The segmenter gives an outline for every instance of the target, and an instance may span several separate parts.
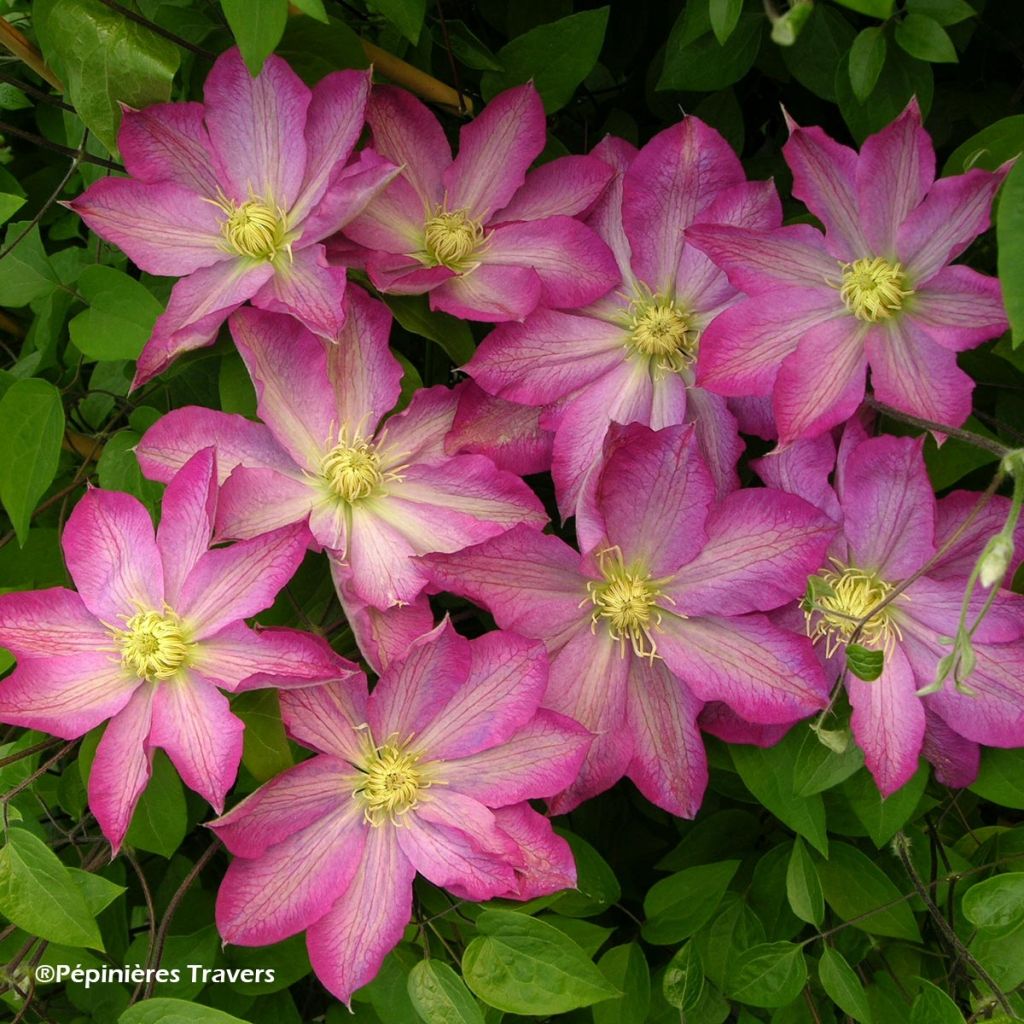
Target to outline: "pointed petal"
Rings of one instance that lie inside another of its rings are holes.
[[[688,387],[686,391],[687,414],[686,419],[693,423],[699,450],[714,480],[717,495],[721,497],[738,487],[739,481],[736,469],[738,461],[744,452],[744,443],[739,434],[739,427],[726,399],[709,391],[696,387]]]
[[[150,778],[152,750],[148,740],[151,724],[151,708],[155,687],[144,685],[138,688],[129,702],[109,723],[101,739],[91,766],[87,789],[90,809],[111,844],[114,856],[118,852],[132,818],[136,805]]]
[[[284,691],[279,695],[282,718],[290,736],[298,742],[312,749],[352,763],[359,762],[364,754],[361,745],[362,728],[368,722],[366,678],[358,678],[306,688]]]
[[[402,258],[395,266],[405,265],[426,270],[412,255],[424,247],[424,225],[430,206],[425,207],[421,197],[407,178],[409,168],[406,164],[402,175],[391,181],[387,187],[373,197],[353,220],[344,226],[345,235],[368,249],[391,254],[402,254]],[[382,272],[383,267],[376,270],[371,260],[370,272],[375,281]],[[381,276],[381,283],[387,286],[390,282]]]
[[[236,466],[220,491],[217,507],[217,539],[245,540],[294,524],[306,522],[320,494],[309,482],[284,475],[269,469],[251,469],[245,466]]]
[[[916,580],[906,588],[906,601],[901,603],[900,615],[910,617],[922,629],[936,635],[949,637],[956,636],[965,595],[966,578],[937,580],[927,577]],[[1024,634],[1024,596],[1003,589],[995,597],[983,618],[971,635],[976,643],[1005,643],[1021,639]],[[973,594],[968,606],[968,622],[975,622],[990,594],[979,587]]]
[[[942,549],[955,533],[958,539],[949,550],[929,571],[929,578],[936,579],[962,581],[968,577],[989,538],[1003,528],[1009,513],[1009,501],[996,496],[979,508],[979,495],[973,492],[956,491],[938,500],[935,533],[936,549]],[[1019,524],[1015,536],[1015,553],[1010,565],[1010,572],[1014,573],[1024,555],[1024,524]]]
[[[394,455],[404,463],[437,462],[446,459],[445,439],[451,428],[457,408],[457,396],[452,389],[442,386],[417,389],[411,401],[405,410],[389,418],[380,436],[386,438],[388,449],[400,454]]]
[[[984,341],[1002,334],[1008,326],[999,279],[978,273],[966,266],[949,266],[942,269],[916,290],[912,309],[907,315],[939,345],[957,351],[972,348]]]
[[[314,972],[327,989],[338,999],[350,1006],[352,993],[375,977],[386,954],[399,942],[412,914],[412,886],[415,870],[399,847],[395,828],[369,829],[361,862],[344,895],[335,901],[326,914],[307,929],[307,945]]]
[[[763,725],[750,723],[740,717],[725,704],[720,702],[711,702],[704,705],[698,720],[701,730],[728,743],[753,745],[761,747],[773,746],[781,740],[790,729],[790,725]]]
[[[536,309],[541,300],[544,289],[540,276],[531,267],[487,264],[483,263],[468,273],[450,277],[442,282],[430,292],[430,308],[466,319],[498,323],[523,319]]]
[[[160,522],[156,537],[164,572],[164,598],[172,608],[177,603],[183,584],[200,558],[210,546],[217,507],[217,473],[215,449],[207,448],[196,453],[172,479],[163,496]]]
[[[526,900],[575,887],[577,879],[576,867],[571,849],[564,839],[553,832],[550,821],[524,802],[495,810],[494,814],[499,827],[515,841],[523,858],[523,865],[516,868],[516,889],[504,895],[508,898]]]
[[[480,114],[460,129],[459,155],[444,172],[443,181],[449,209],[466,209],[472,218],[486,222],[494,212],[507,204],[524,182],[526,171],[543,149],[546,141],[546,120],[540,96],[531,82],[502,92],[488,103]]]
[[[224,248],[224,239],[219,229],[224,215],[217,207],[184,186],[171,182],[146,183],[126,178],[102,178],[69,205],[97,234],[121,248],[141,269],[153,274],[184,277],[197,269],[232,260]]]
[[[270,606],[280,590],[296,571],[306,551],[309,534],[304,526],[288,527],[222,548],[209,551],[202,556],[182,589],[178,613],[195,624],[197,641],[211,636],[228,624],[254,615]]]
[[[708,541],[663,591],[674,600],[673,609],[684,615],[716,614],[736,615],[754,611],[768,611],[801,597],[808,579],[825,561],[826,550],[836,531],[835,523],[805,500],[770,488],[744,489],[731,494],[709,515],[706,526]]]
[[[261,309],[292,315],[309,331],[329,341],[338,341],[344,320],[345,268],[328,266],[324,245],[314,244],[295,251],[289,260],[278,260],[276,272],[252,298],[253,305]]]
[[[946,724],[939,714],[929,711],[926,703],[926,728],[922,754],[934,767],[936,780],[944,785],[957,788],[969,786],[977,776],[980,765],[980,748],[978,744],[964,738]]]
[[[397,604],[411,602],[420,595],[427,580],[425,573],[415,560],[416,551],[408,536],[393,523],[387,521],[374,510],[358,506],[351,509],[351,519],[346,532],[337,538],[342,544],[332,542],[326,533],[325,523],[318,521],[316,509],[309,525],[314,535],[324,546],[334,549],[333,554],[350,572],[354,591],[359,599],[383,611]],[[336,521],[333,528],[345,526]],[[344,511],[339,505],[339,513]]]
[[[255,859],[240,857],[231,861],[217,894],[216,917],[218,931],[225,942],[243,946],[262,946],[278,942],[309,927],[322,918],[333,901],[343,896],[361,866],[366,833],[372,831],[364,824],[359,803],[351,797],[340,809],[271,846]]]
[[[886,655],[882,674],[875,682],[864,682],[848,673],[847,688],[853,711],[851,723],[855,739],[865,754],[865,762],[883,796],[888,796],[906,783],[917,770],[925,729],[925,707],[916,695],[918,686],[908,660],[899,646]]]
[[[781,629],[762,615],[754,614],[730,618],[706,617],[685,619],[666,613],[658,638],[658,654],[664,657],[666,665],[685,683],[694,695],[705,701],[720,700],[727,704],[743,718],[753,723],[780,724],[797,720],[826,705],[827,688],[821,666],[807,638]]]
[[[694,818],[700,806],[708,779],[707,761],[697,719],[703,704],[660,662],[633,658],[630,666],[627,705],[627,726],[633,737],[633,756],[626,772],[643,794],[656,805],[679,817]]]
[[[111,637],[93,614],[89,612],[81,598],[76,592],[63,588],[49,588],[35,591],[13,591],[0,596],[0,644],[20,659],[33,656],[61,656],[89,652],[112,651]]]
[[[623,282],[630,287],[636,285],[632,269],[630,243],[626,235],[622,220],[622,201],[625,173],[638,151],[632,144],[608,135],[592,151],[592,155],[600,159],[616,172],[604,192],[586,218],[586,222],[612,250]]]
[[[836,463],[836,446],[830,434],[822,434],[815,438],[798,441],[781,450],[752,461],[752,466],[767,486],[776,488],[801,497],[821,509],[834,521],[838,521],[842,514],[838,500],[829,479]]]
[[[584,216],[606,187],[615,172],[609,165],[593,156],[573,156],[562,157],[541,165],[527,174],[523,187],[518,190],[508,204],[491,218],[495,223],[535,220],[558,215]]]
[[[118,492],[90,489],[83,497],[70,515],[63,534],[62,544],[68,569],[86,607],[100,620],[115,624],[140,608],[162,609],[164,594],[163,569],[151,519],[144,506],[134,497]]]
[[[956,365],[956,353],[938,345],[907,316],[893,322],[886,330],[873,330],[867,338],[867,356],[872,372],[871,381],[875,397],[880,401],[916,416],[956,426],[962,424],[971,413],[974,381]]]
[[[234,201],[242,202],[249,198],[250,192],[272,205],[287,211],[293,206],[302,184],[306,165],[306,145],[303,136],[312,93],[282,58],[270,54],[257,78],[251,76],[237,48],[232,48],[218,57],[204,84],[205,118],[212,145],[219,157],[226,177],[225,190]]]

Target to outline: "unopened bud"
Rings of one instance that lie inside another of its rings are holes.
[[[988,589],[1002,581],[1009,567],[1014,551],[1014,546],[1012,540],[1003,534],[998,534],[989,541],[982,555],[979,566],[979,580],[982,586]]]

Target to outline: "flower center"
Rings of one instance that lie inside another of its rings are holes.
[[[900,263],[893,263],[882,257],[865,257],[850,263],[841,264],[843,273],[839,290],[841,298],[848,309],[860,320],[871,323],[890,318],[901,310],[907,297],[914,293],[908,286],[908,281]]]
[[[321,475],[335,496],[346,502],[353,503],[380,494],[386,475],[381,471],[381,460],[373,444],[356,436],[350,445],[343,440],[323,457],[320,468]]]
[[[285,213],[279,208],[274,208],[258,197],[250,194],[250,199],[239,205],[225,199],[217,203],[227,215],[221,226],[221,231],[231,251],[258,260],[274,260],[281,250],[290,252],[290,246],[286,239],[287,227]]]
[[[815,642],[822,638],[826,638],[826,652],[830,657],[841,647],[849,643],[862,620],[869,616],[860,628],[857,641],[863,646],[883,650],[889,654],[902,634],[891,613],[891,604],[871,615],[873,610],[893,592],[894,586],[873,573],[846,566],[834,560],[835,570],[826,570],[811,578],[803,605],[808,636]]]
[[[187,661],[194,644],[188,638],[188,633],[181,619],[168,607],[162,614],[153,610],[139,612],[128,619],[123,630],[114,629],[114,637],[121,655],[121,663],[124,668],[146,679],[166,679],[174,676]]]
[[[635,565],[626,567],[620,550],[616,545],[598,553],[598,564],[604,580],[587,582],[589,598],[594,607],[592,615],[592,632],[601,619],[606,620],[609,636],[620,644],[620,651],[624,655],[627,639],[637,657],[655,658],[657,645],[651,631],[661,625],[662,615],[657,603],[662,596],[659,586],[666,580],[654,580]]]
[[[396,823],[398,817],[416,807],[422,790],[428,789],[431,784],[423,769],[417,767],[421,755],[410,753],[391,742],[374,749],[362,767],[365,777],[352,794],[364,804],[364,816],[367,822],[374,827],[378,827],[386,821]]]
[[[700,332],[694,328],[688,315],[670,300],[662,299],[652,299],[637,306],[629,323],[630,343],[635,350],[653,360],[659,369],[674,372],[680,372],[693,363],[696,356]]]
[[[426,221],[424,231],[424,244],[427,261],[434,265],[440,265],[455,270],[465,270],[471,258],[484,240],[484,231],[480,222],[470,218],[466,210],[447,211],[439,207],[434,215]]]

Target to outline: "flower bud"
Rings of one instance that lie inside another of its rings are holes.
[[[979,578],[981,585],[987,589],[999,583],[1005,575],[1009,567],[1014,551],[1014,546],[1012,540],[1003,534],[998,534],[989,541],[981,557],[979,568]]]

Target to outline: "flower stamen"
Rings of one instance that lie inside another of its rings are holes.
[[[900,262],[893,263],[883,257],[865,257],[849,263],[841,263],[843,275],[839,286],[840,296],[848,309],[860,320],[871,323],[891,318],[903,308],[906,299],[915,293],[908,286],[908,280]]]
[[[632,313],[627,325],[630,332],[628,346],[652,360],[657,369],[667,372],[681,372],[691,366],[697,355],[700,331],[693,326],[691,317],[671,300],[651,296],[633,304]]]
[[[387,822],[397,825],[399,817],[418,806],[422,790],[430,788],[431,782],[423,768],[417,767],[422,755],[409,752],[396,743],[389,742],[373,749],[360,769],[365,777],[353,792],[353,796],[363,803],[365,820],[375,828]]]
[[[113,629],[112,633],[119,651],[122,668],[144,679],[155,680],[172,678],[186,664],[195,645],[189,638],[189,633],[180,617],[165,605],[164,611],[142,610],[125,620],[125,629]]]
[[[222,194],[215,200],[210,200],[227,215],[221,224],[221,231],[228,251],[257,260],[273,261],[284,250],[291,260],[291,245],[288,239],[287,219],[284,211],[257,196],[250,190],[248,200],[240,204],[235,203]]]
[[[462,271],[469,269],[474,255],[484,241],[484,228],[480,222],[471,218],[466,210],[449,211],[440,205],[424,225],[424,260],[432,266],[444,266],[450,269]]]

